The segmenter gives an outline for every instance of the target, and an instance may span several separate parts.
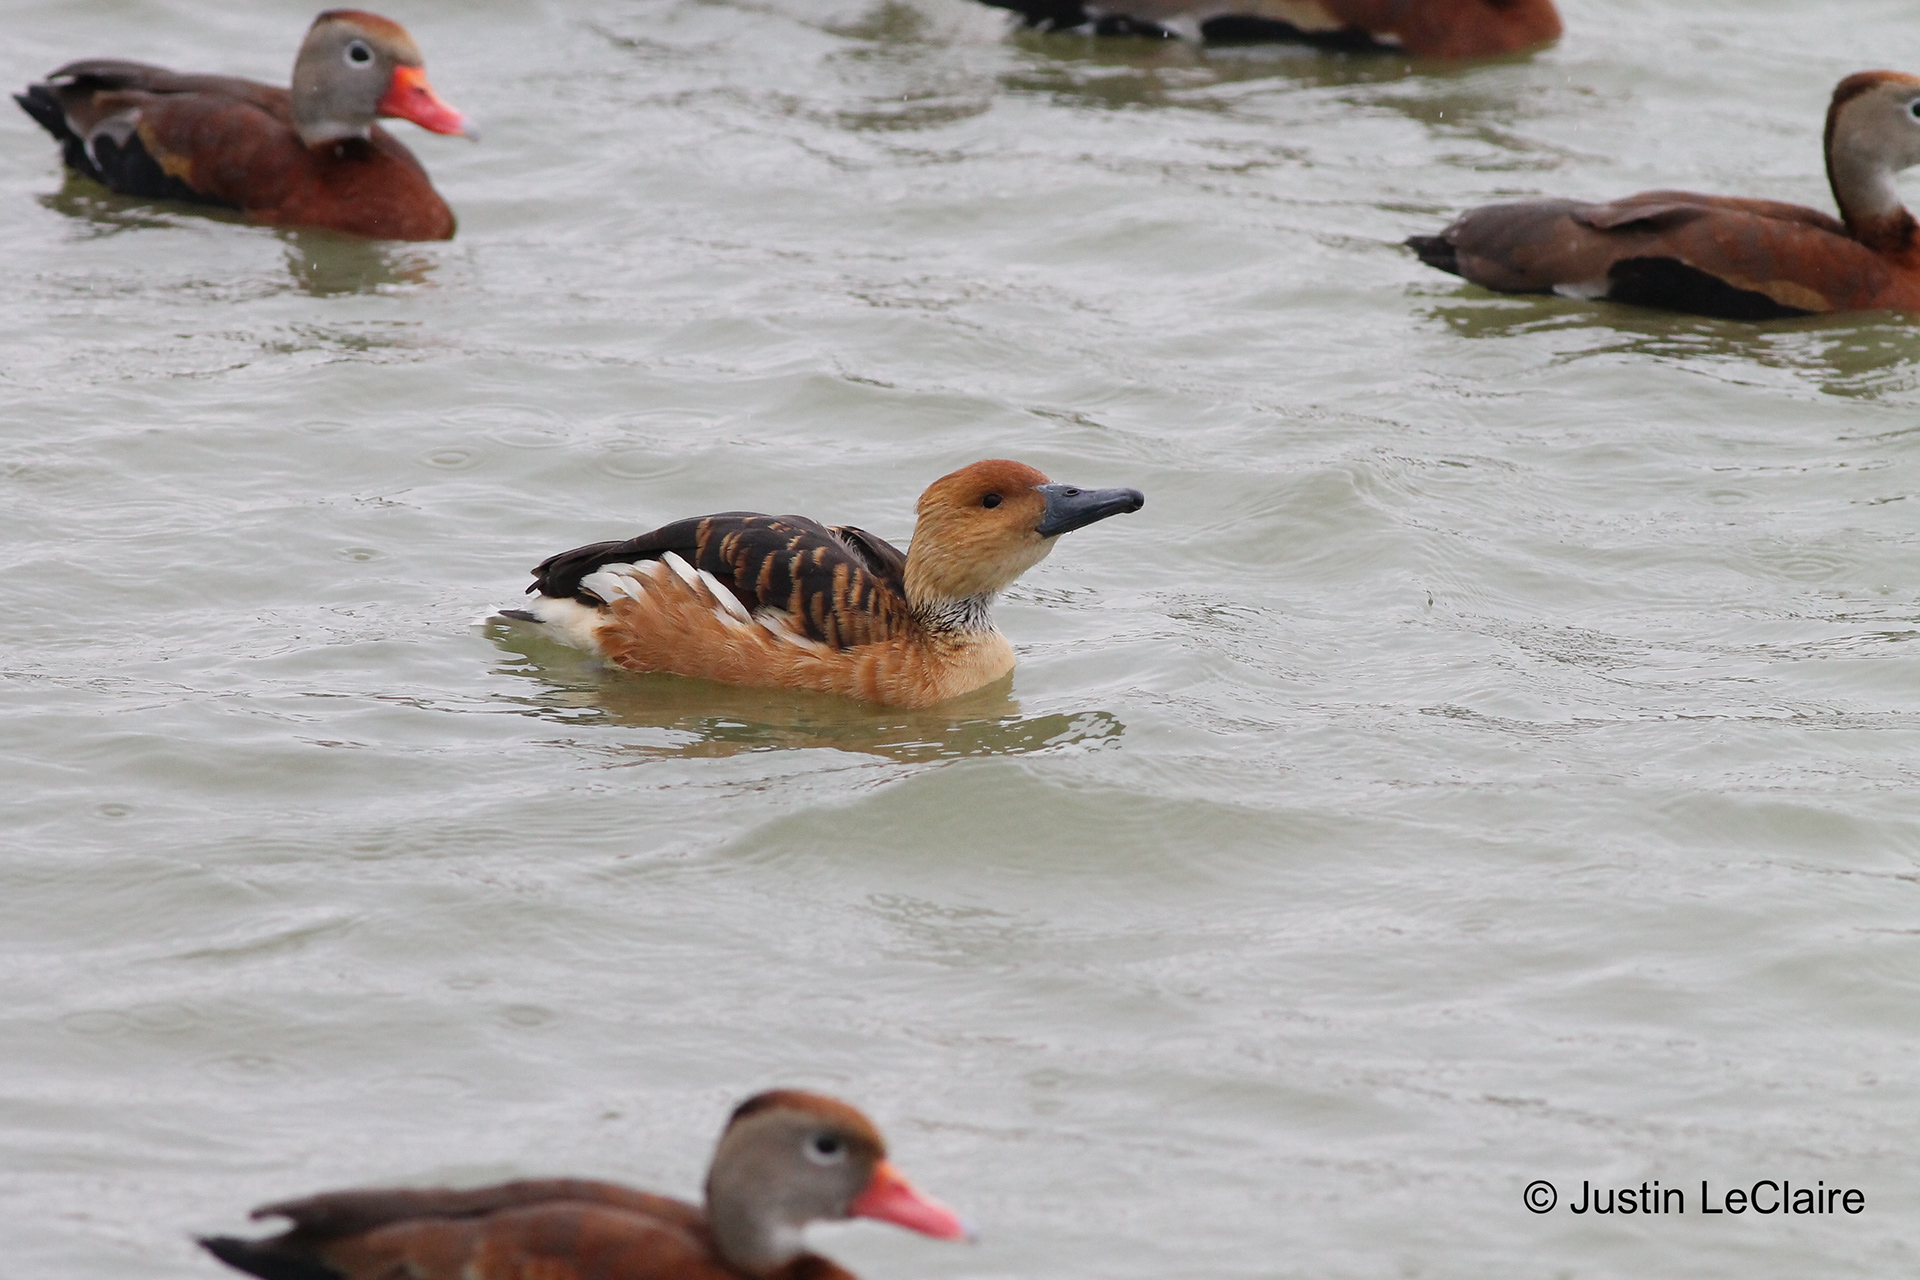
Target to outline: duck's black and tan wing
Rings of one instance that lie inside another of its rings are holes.
[[[625,541],[592,544],[553,556],[536,567],[530,593],[597,606],[609,603],[593,579],[615,567],[663,562],[678,572],[682,567],[724,589],[748,616],[776,616],[803,637],[837,650],[899,636],[906,619],[903,553],[880,538],[852,526],[829,527],[802,516],[729,512],[679,521]]]

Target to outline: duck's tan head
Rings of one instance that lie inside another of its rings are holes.
[[[1134,489],[1086,489],[1052,482],[1035,468],[1005,459],[977,462],[934,481],[921,496],[906,568],[906,588],[910,603],[935,607],[946,602],[981,601],[981,607],[1049,553],[1059,535],[1116,514],[1140,510],[1145,498]]]
[[[368,136],[376,117],[404,118],[437,133],[477,136],[464,117],[439,98],[427,82],[419,49],[404,27],[388,19],[365,11],[341,9],[322,12],[311,27],[297,56],[292,79],[292,111],[297,131],[307,146]]]
[[[812,1221],[863,1217],[887,1221],[939,1239],[970,1239],[968,1227],[950,1210],[917,1192],[886,1158],[885,1143],[872,1123],[855,1108],[830,1097],[793,1090],[774,1090],[749,1098],[735,1110],[716,1148],[706,1185],[707,1213],[718,1253],[730,1266],[749,1275],[765,1275],[804,1252],[803,1229]]]
[[[1836,87],[1826,119],[1825,146],[1830,183],[1845,222],[1854,233],[1871,242],[1890,220],[1899,221],[1905,212],[1894,181],[1895,173],[1920,163],[1920,77],[1893,71],[1868,71],[1848,76]]]

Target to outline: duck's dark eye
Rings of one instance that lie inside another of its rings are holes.
[[[989,493],[982,498],[982,506],[989,509],[998,507],[1002,501],[1001,495],[994,493]]]
[[[346,57],[349,62],[356,65],[363,65],[370,62],[373,56],[368,46],[356,39],[348,45],[346,51]]]
[[[1916,99],[1910,103],[1908,108],[1910,115],[1917,119],[1920,119],[1920,99]]]
[[[829,1133],[817,1133],[806,1142],[804,1150],[809,1159],[816,1163],[824,1165],[835,1164],[845,1159],[846,1149],[844,1141],[837,1135]]]

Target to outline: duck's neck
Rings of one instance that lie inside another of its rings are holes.
[[[1895,172],[1884,159],[1839,138],[1830,140],[1827,159],[1830,184],[1843,221],[1855,238],[1877,252],[1902,255],[1915,247],[1917,224],[1912,214],[1902,203],[1895,180]]]
[[[295,130],[304,146],[314,148],[354,139],[367,140],[376,118],[373,112],[347,108],[328,92],[322,77],[313,68],[296,64],[292,85],[290,111]]]
[[[325,149],[341,144],[370,141],[371,135],[371,122],[361,125],[332,120],[316,120],[296,125],[296,130],[303,144],[310,149]]]
[[[728,1266],[746,1276],[768,1276],[806,1251],[801,1227],[738,1207],[730,1208],[724,1201],[708,1205],[708,1220],[718,1252]]]
[[[914,617],[930,637],[950,643],[960,644],[997,634],[991,610],[997,593],[985,592],[969,597],[909,596],[909,607]]]

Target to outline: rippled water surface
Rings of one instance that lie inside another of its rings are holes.
[[[0,370],[7,849],[0,863],[0,1223],[11,1275],[133,1280],[216,1275],[188,1234],[241,1228],[251,1204],[325,1186],[579,1172],[691,1193],[729,1102],[776,1081],[844,1093],[887,1126],[903,1166],[981,1227],[972,1251],[870,1226],[820,1230],[821,1245],[873,1280],[895,1277],[1865,1277],[1913,1273],[1920,956],[1920,335],[1887,314],[1740,326],[1553,299],[1499,299],[1422,267],[1396,243],[1490,197],[1683,186],[1825,203],[1818,129],[1832,83],[1862,66],[1920,66],[1909,4],[1565,0],[1566,40],[1538,56],[1457,68],[1271,48],[1213,50],[1017,33],[966,0],[395,1],[444,95],[485,123],[479,146],[400,126],[462,218],[451,245],[377,246],[241,226],[64,182],[51,143],[22,115],[0,130]],[[1016,456],[1072,483],[1141,487],[1145,511],[1073,534],[1003,602],[1022,665],[1009,684],[917,714],[624,675],[484,622],[547,553],[711,509],[799,510],[903,540],[927,480],[980,456]],[[9,9],[8,85],[104,53],[283,81],[312,4],[21,0]],[[1697,1192],[1769,1178],[1862,1189],[1861,1215],[1703,1217]],[[1685,1217],[1531,1215],[1523,1186],[1682,1186]]]

